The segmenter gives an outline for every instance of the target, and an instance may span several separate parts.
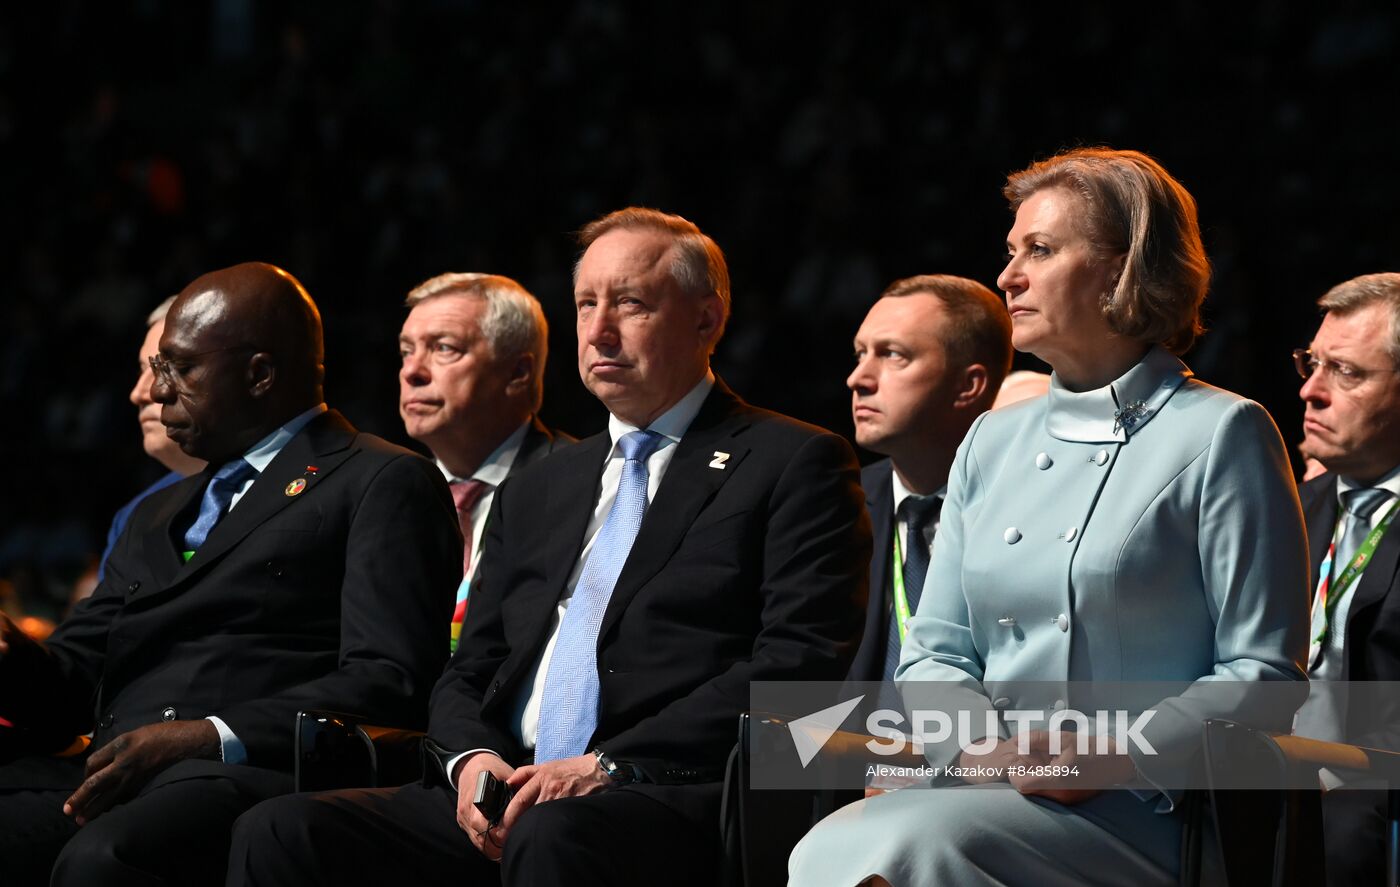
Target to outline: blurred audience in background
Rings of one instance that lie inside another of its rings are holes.
[[[408,444],[394,410],[396,295],[444,267],[490,267],[521,281],[567,329],[573,226],[620,203],[654,204],[685,214],[729,244],[740,315],[715,364],[745,398],[828,427],[848,427],[843,388],[848,340],[880,282],[936,267],[992,284],[1007,220],[1003,206],[986,196],[1007,171],[1073,143],[1141,145],[1170,165],[1201,200],[1217,274],[1205,321],[1212,331],[1188,359],[1204,378],[1262,401],[1286,428],[1301,416],[1284,352],[1307,339],[1307,297],[1348,274],[1394,265],[1392,196],[1364,172],[1389,165],[1387,140],[1336,137],[1354,127],[1354,108],[1382,106],[1394,92],[1400,9],[1340,5],[1295,16],[1260,0],[1219,8],[1187,3],[1159,8],[1125,54],[1110,22],[1088,10],[1033,21],[1017,9],[930,6],[869,22],[841,9],[817,16],[797,4],[650,6],[587,2],[529,8],[448,0],[429,4],[371,3],[355,16],[315,4],[151,2],[0,10],[0,190],[7,208],[0,221],[14,271],[0,303],[0,460],[24,467],[0,480],[0,579],[36,614],[59,615],[76,581],[96,563],[113,511],[163,472],[134,446],[126,406],[130,353],[152,293],[172,292],[203,269],[261,256],[292,269],[321,297],[327,320],[331,395],[358,426]],[[544,422],[585,434],[603,428],[604,415],[566,368],[551,367]],[[1091,102],[1059,89],[1029,100],[1019,72],[1052,46],[1057,83],[1100,82]],[[1221,161],[1220,143],[1249,159],[1247,172]],[[1211,119],[1210,139],[1182,121]]]

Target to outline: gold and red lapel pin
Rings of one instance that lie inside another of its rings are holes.
[[[289,497],[294,497],[300,494],[306,489],[308,482],[308,478],[314,478],[318,470],[316,466],[312,465],[308,465],[303,477],[297,478],[290,482],[284,490],[285,495]]]

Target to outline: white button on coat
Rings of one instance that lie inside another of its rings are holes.
[[[1036,456],[1035,461],[1036,467],[1041,470],[1045,470],[1051,467],[1053,462],[1047,453],[1041,452]]]
[[[1100,450],[1094,457],[1094,461],[1097,465],[1102,466],[1106,464],[1109,460],[1109,453],[1105,450]]]
[[[1057,626],[1062,632],[1068,631],[1069,625],[1069,621],[1066,614],[1061,613],[1053,620]]]
[[[1065,534],[1065,538],[1066,542],[1072,542],[1077,536],[1078,532],[1077,527],[1070,527]]]
[[[1022,535],[1018,529],[1014,527],[1010,527],[1005,530],[1003,537],[1007,544],[1016,544],[1022,537]]]

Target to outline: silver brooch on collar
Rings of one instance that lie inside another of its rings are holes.
[[[1120,429],[1131,432],[1135,426],[1146,418],[1148,414],[1148,410],[1144,401],[1138,400],[1130,402],[1114,412],[1113,433],[1117,433]]]

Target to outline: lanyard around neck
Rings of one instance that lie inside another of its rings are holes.
[[[893,571],[892,575],[894,596],[894,605],[899,636],[902,644],[906,634],[906,624],[911,614],[903,577],[903,554],[898,521],[896,521],[893,534],[894,538],[893,553]]]
[[[1322,625],[1313,643],[1321,643],[1326,636],[1329,628],[1335,618],[1337,606],[1364,572],[1377,546],[1392,522],[1400,506],[1400,501],[1394,501],[1390,506],[1385,515],[1369,532],[1334,584],[1330,582],[1331,569],[1337,546],[1342,537],[1347,516],[1345,509],[1339,507],[1339,513],[1331,544],[1319,571],[1318,605],[1323,609]]]

